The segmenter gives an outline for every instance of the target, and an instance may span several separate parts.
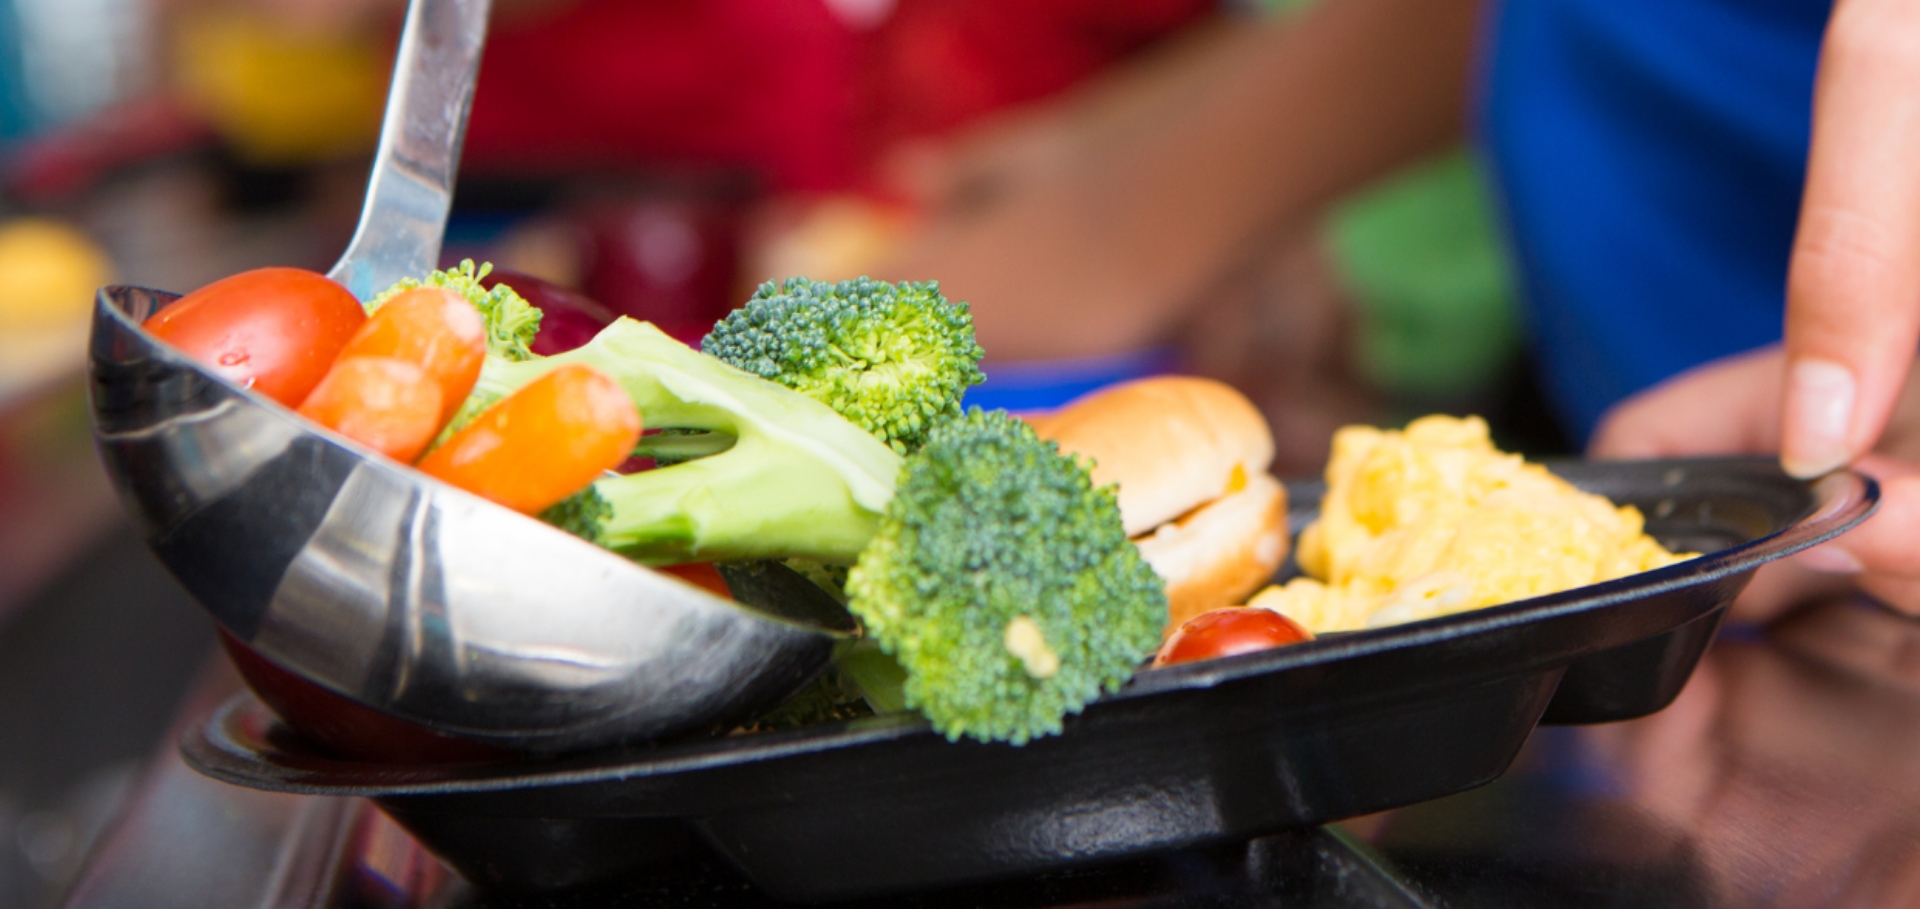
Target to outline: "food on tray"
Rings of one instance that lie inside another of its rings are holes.
[[[862,651],[870,699],[921,711],[946,735],[1019,742],[1058,730],[1062,716],[1123,683],[1154,646],[1165,607],[1160,585],[1127,541],[1111,493],[1094,487],[1084,469],[1002,413],[959,414],[959,395],[980,377],[969,315],[930,284],[890,284],[862,279],[832,285],[798,280],[765,286],[693,351],[649,325],[622,319],[580,349],[545,360],[488,364],[475,397],[504,392],[557,363],[591,363],[623,384],[657,432],[636,449],[671,466],[597,481],[589,495],[606,504],[574,531],[647,563],[757,559],[790,559],[846,600],[873,644]]]
[[[1638,512],[1614,507],[1491,447],[1483,422],[1428,418],[1400,433],[1350,427],[1337,435],[1322,518],[1302,536],[1299,560],[1310,575],[1235,608],[1274,573],[1287,550],[1285,491],[1268,475],[1273,439],[1258,411],[1231,387],[1197,378],[1151,378],[1104,390],[1027,424],[1003,412],[960,411],[961,394],[982,378],[969,312],[929,283],[791,281],[766,284],[693,350],[647,323],[619,318],[577,348],[544,357],[531,350],[542,312],[470,262],[392,287],[362,306],[324,276],[273,268],[220,281],[163,309],[147,325],[219,371],[428,474],[725,596],[714,561],[782,560],[839,598],[863,625],[863,638],[842,647],[828,675],[754,725],[764,727],[843,717],[867,709],[917,709],[944,735],[1016,743],[1060,731],[1062,718],[1125,683],[1170,629],[1155,666],[1309,640],[1310,633],[1420,618],[1595,582],[1678,560],[1642,534]],[[618,475],[611,469],[635,455],[657,466]]]
[[[1252,652],[1311,640],[1314,636],[1295,621],[1271,610],[1254,607],[1230,607],[1203,613],[1183,623],[1164,642],[1153,662],[1155,668]]]
[[[1671,554],[1645,533],[1639,510],[1578,490],[1540,466],[1494,449],[1484,420],[1433,416],[1417,420],[1402,431],[1347,426],[1335,434],[1320,518],[1301,533],[1296,558],[1307,576],[1262,592],[1249,605],[1273,609],[1317,633],[1362,629],[1433,617],[1560,591],[1662,567],[1692,556]]]
[[[1270,580],[1287,553],[1287,506],[1283,487],[1266,472],[1274,453],[1272,435],[1262,415],[1241,393],[1222,383],[1196,377],[1156,377],[1117,385],[1086,396],[1053,413],[1029,417],[1037,432],[1066,451],[1091,459],[1094,482],[1116,484],[1124,525],[1153,569],[1166,580],[1169,601],[1168,630],[1210,610],[1237,605]]]
[[[733,366],[807,394],[877,436],[902,456],[922,446],[933,425],[959,414],[961,393],[984,378],[977,365],[981,355],[966,308],[948,303],[933,282],[892,284],[862,278],[833,284],[802,280],[763,284],[747,303],[719,322],[701,344],[702,351]]]
[[[848,575],[849,606],[873,638],[905,668],[904,703],[928,716],[947,735],[1019,742],[1060,731],[1061,719],[1103,692],[1118,689],[1158,641],[1166,609],[1162,583],[1127,540],[1111,491],[1094,485],[1083,466],[1034,435],[1030,427],[1003,412],[974,410],[933,427],[925,447],[907,459],[903,476],[877,533]]]
[[[829,677],[785,709],[795,717],[844,715],[849,694],[876,705],[919,710],[945,735],[1017,743],[1060,730],[1062,717],[1125,682],[1154,649],[1167,616],[1164,586],[1128,539],[1112,489],[1095,484],[1084,467],[1005,412],[959,411],[961,393],[981,379],[970,314],[929,283],[791,281],[766,285],[694,350],[646,323],[620,318],[578,348],[545,357],[529,349],[542,314],[505,284],[486,286],[487,268],[463,267],[401,282],[367,304],[373,315],[328,339],[311,395],[305,412],[404,461],[421,449],[418,469],[627,556],[724,593],[711,561],[784,560],[841,598],[866,631]],[[478,316],[486,352],[476,381],[470,368],[477,333],[461,307]],[[657,466],[620,475],[607,470],[632,455],[652,459]],[[302,301],[336,288],[318,276],[301,276]],[[247,302],[259,304],[277,288],[265,287]]]
[[[337,355],[367,318],[361,304],[342,286],[318,274],[294,268],[263,268],[228,277],[181,297],[144,322],[145,330],[209,367],[213,372],[289,407],[297,407],[326,374]]]

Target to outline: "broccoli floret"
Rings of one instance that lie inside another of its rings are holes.
[[[905,669],[904,704],[923,712],[944,735],[1016,743],[1060,731],[1063,715],[1077,712],[1100,692],[1117,690],[1157,645],[1167,609],[1164,586],[1123,531],[1113,488],[1093,486],[1086,468],[1004,412],[975,409],[933,428],[925,447],[910,458],[877,533],[848,575],[849,608],[864,622],[866,632]]]
[[[672,339],[650,324],[622,318],[578,350],[518,363],[489,357],[475,394],[501,397],[563,363],[584,363],[618,381],[633,399],[649,429],[698,430],[677,440],[712,453],[666,467],[598,480],[593,487],[612,510],[599,527],[602,545],[647,564],[802,557],[849,565],[876,531],[900,471],[900,458],[871,435],[812,398],[741,371]],[[672,440],[677,436],[653,434],[645,439]]]
[[[469,259],[450,269],[434,271],[424,279],[404,278],[363,305],[370,314],[402,292],[421,287],[445,288],[460,294],[472,302],[483,316],[487,330],[489,355],[512,361],[524,361],[533,358],[530,348],[542,318],[543,313],[503,283],[489,289],[480,283],[493,269],[490,263],[477,266]],[[481,407],[468,415],[468,419],[485,408]]]
[[[604,528],[612,513],[612,507],[594,487],[589,486],[541,512],[537,517],[542,521],[597,545],[604,545]]]
[[[930,427],[959,413],[962,392],[985,378],[977,365],[982,356],[966,304],[946,301],[935,282],[893,284],[864,277],[835,284],[796,278],[781,283],[765,282],[745,305],[728,315],[701,343],[702,350],[739,368],[814,397],[872,433],[900,454],[907,454],[923,445]]]

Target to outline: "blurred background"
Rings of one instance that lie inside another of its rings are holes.
[[[501,0],[480,81],[445,258],[475,258],[582,292],[612,312],[646,318],[693,339],[764,280],[784,276],[940,278],[897,271],[928,227],[996,190],[973,178],[990,165],[1002,174],[1061,150],[1101,112],[1120,111],[1258,20],[1297,15],[1311,0],[809,0],[797,4],[757,0]],[[325,269],[351,230],[376,135],[401,5],[397,0],[8,0],[0,5],[0,269],[0,387],[10,398],[75,370],[92,288],[109,280],[184,292],[237,270],[273,263]],[[1283,442],[1281,473],[1317,470],[1331,426],[1440,410],[1501,411],[1521,383],[1507,266],[1489,222],[1479,167],[1467,151],[1449,151],[1339,205],[1309,229],[1288,231],[1220,281],[1187,327],[1094,359],[1066,357],[1070,324],[1027,333],[1010,361],[993,352],[979,403],[1047,407],[1085,381],[1119,372],[1173,369],[1211,374],[1242,386],[1267,409]],[[1521,447],[1554,444],[1546,431]]]
[[[377,131],[402,5],[394,0],[0,0],[0,906],[43,906],[64,888],[163,732],[178,698],[209,651],[211,629],[137,544],[95,463],[84,410],[83,349],[94,288],[120,282],[184,292],[236,271],[271,264],[326,270],[351,234]],[[1004,190],[978,173],[1019,173],[1204,58],[1209,47],[1308,4],[1271,0],[497,0],[445,254],[529,274],[694,341],[760,282],[778,277],[940,279],[898,270],[930,229]],[[1490,222],[1479,165],[1468,151],[1453,149],[1334,206],[1316,223],[1278,235],[1218,281],[1178,328],[1093,357],[1077,354],[1074,325],[1040,325],[1017,339],[1018,358],[989,356],[978,404],[1039,409],[1114,378],[1171,370],[1209,375],[1237,384],[1267,412],[1279,442],[1277,474],[1318,472],[1334,427],[1446,411],[1489,415],[1504,445],[1537,455],[1566,451],[1568,444],[1537,402],[1519,349],[1507,260]]]

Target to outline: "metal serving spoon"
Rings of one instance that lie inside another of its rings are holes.
[[[108,287],[97,299],[90,349],[91,399],[97,444],[108,471],[155,553],[230,635],[286,670],[363,705],[449,734],[519,749],[557,751],[644,740],[715,722],[792,691],[818,673],[852,620],[795,575],[783,591],[779,571],[762,576],[739,593],[761,608],[730,602],[387,460],[209,372],[146,334],[138,325],[174,296],[131,287]],[[406,20],[378,152],[359,229],[331,275],[363,299],[404,276],[422,276],[436,264],[486,26],[488,0],[413,0]]]

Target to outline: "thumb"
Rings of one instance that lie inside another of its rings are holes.
[[[1801,564],[1844,573],[1865,572],[1889,579],[1920,580],[1920,566],[1914,558],[1914,540],[1920,536],[1920,466],[1875,455],[1863,459],[1858,468],[1876,477],[1881,489],[1880,505],[1874,516],[1853,530],[1796,558]]]
[[[1834,13],[1824,41],[1816,88],[1813,137],[1804,198],[1790,266],[1785,344],[1789,364],[1782,413],[1782,465],[1795,476],[1813,476],[1841,466],[1870,449],[1887,422],[1920,338],[1920,94],[1910,89],[1920,82],[1920,56],[1906,49],[1920,40],[1920,5],[1897,0],[1845,0]]]

